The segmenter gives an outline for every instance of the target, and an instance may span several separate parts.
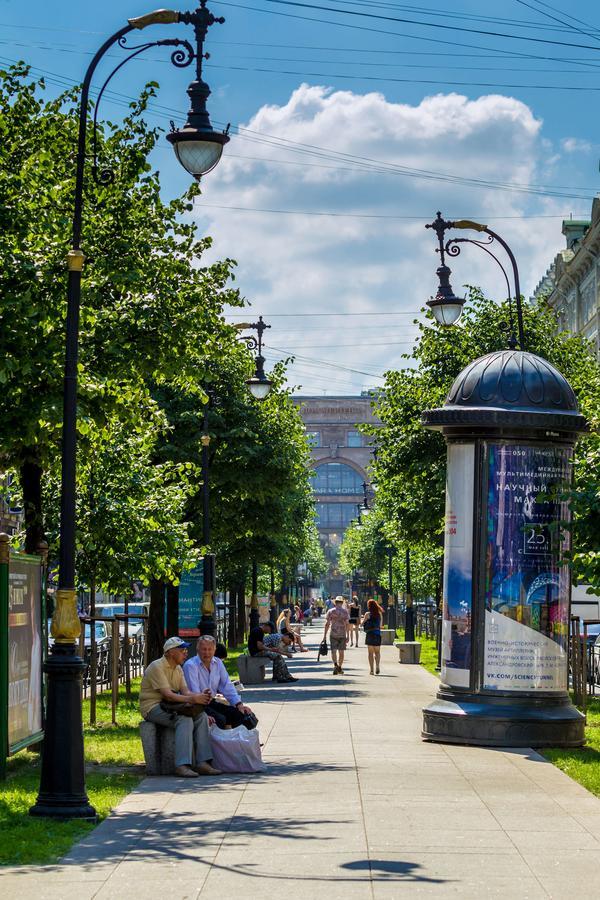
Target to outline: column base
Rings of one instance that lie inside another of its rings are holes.
[[[435,701],[423,710],[423,724],[422,737],[425,741],[495,747],[579,747],[585,743],[585,716],[574,707],[568,696],[539,698],[521,697],[491,697],[487,695],[467,694],[443,690],[438,695]]]

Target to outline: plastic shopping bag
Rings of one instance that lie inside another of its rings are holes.
[[[213,755],[212,765],[225,772],[248,773],[263,771],[266,767],[262,760],[259,734],[257,729],[248,730],[245,726],[241,725],[231,729],[222,730],[215,723],[210,728],[210,738]]]

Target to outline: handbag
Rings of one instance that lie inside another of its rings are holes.
[[[324,638],[320,645],[319,650],[319,655],[322,656],[326,656],[328,653],[328,646],[327,642]]]
[[[171,715],[180,715],[194,718],[202,712],[206,710],[204,704],[195,703],[188,701],[183,703],[179,703],[174,701],[162,700],[160,703],[160,708],[165,712]]]
[[[257,727],[258,721],[258,717],[253,713],[252,712],[244,714],[241,724],[248,730],[251,730]]]

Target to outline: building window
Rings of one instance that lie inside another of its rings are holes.
[[[586,285],[581,287],[580,296],[581,324],[585,325],[592,319],[596,312],[596,295],[595,280],[593,277]]]
[[[321,446],[321,435],[319,431],[307,431],[306,434],[309,445],[312,448],[317,448]]]
[[[322,528],[336,528],[343,531],[357,515],[355,503],[316,503],[317,523],[317,527]]]
[[[362,436],[359,432],[355,431],[347,432],[347,447],[352,448],[362,447]]]
[[[311,481],[314,493],[318,495],[363,495],[363,479],[353,468],[341,463],[327,463],[318,467]]]

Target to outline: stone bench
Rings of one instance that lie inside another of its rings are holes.
[[[420,664],[421,643],[417,641],[411,642],[402,642],[398,641],[393,643],[399,650],[399,663],[404,664]]]
[[[392,646],[396,637],[396,631],[393,629],[381,628],[381,644]]]
[[[175,767],[175,729],[165,727],[143,720],[140,724],[140,734],[146,766],[146,772],[147,776],[164,775],[172,775]]]
[[[239,676],[241,681],[244,685],[255,684],[259,684],[265,682],[265,669],[267,665],[272,665],[272,661],[265,657],[254,657],[247,654],[241,654],[236,660]]]

